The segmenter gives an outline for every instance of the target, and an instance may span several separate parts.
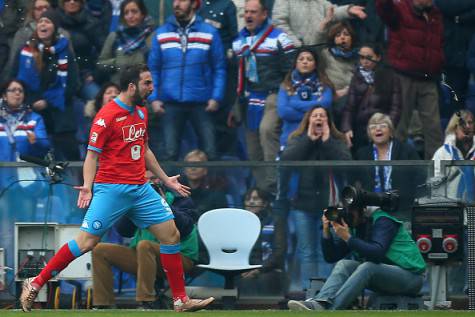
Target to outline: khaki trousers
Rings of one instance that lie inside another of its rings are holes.
[[[160,261],[160,245],[156,242],[145,240],[140,241],[135,249],[120,245],[108,243],[100,243],[92,250],[93,280],[93,304],[99,306],[109,306],[115,304],[115,299],[113,291],[113,277],[112,266],[116,267],[120,270],[137,276],[136,291],[136,298],[137,302],[146,301],[150,302],[156,300],[155,287],[154,289],[156,279],[165,277]],[[183,267],[185,272],[189,272],[193,267],[193,262],[189,258],[182,256]]]
[[[401,74],[396,74],[400,81],[401,85],[402,102],[401,117],[396,130],[396,136],[402,141],[406,141],[411,121],[413,110],[417,110],[422,127],[422,131],[424,136],[425,152],[425,159],[430,160],[435,152],[442,144],[442,133],[440,121],[438,92],[437,85],[435,81],[417,79]]]

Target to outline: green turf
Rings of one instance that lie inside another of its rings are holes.
[[[37,317],[41,316],[48,317],[64,317],[62,316],[71,317],[123,317],[164,316],[168,317],[175,316],[185,316],[208,317],[287,317],[310,316],[347,317],[364,317],[368,316],[373,317],[381,316],[390,317],[442,317],[457,316],[461,315],[466,316],[475,316],[475,312],[471,311],[349,311],[315,312],[298,312],[269,310],[235,311],[222,311],[216,310],[206,311],[202,311],[190,314],[191,313],[175,313],[171,311],[160,310],[154,311],[118,310],[97,311],[75,310],[77,311],[65,310],[36,310],[31,313],[27,314],[17,310],[2,310],[0,313],[0,317],[21,316],[19,315]]]

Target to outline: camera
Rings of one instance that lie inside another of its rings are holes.
[[[375,206],[379,207],[383,210],[389,212],[393,212],[398,210],[399,204],[399,193],[396,191],[391,191],[380,193],[373,192],[369,192],[357,187],[350,186],[346,186],[342,192],[342,197],[343,203],[346,207],[353,208],[363,208],[367,206]]]
[[[376,206],[387,212],[392,212],[397,211],[399,204],[399,195],[397,191],[393,191],[381,193],[369,192],[357,187],[347,186],[342,191],[342,198],[344,207],[339,207],[331,206],[324,209],[323,214],[329,221],[333,221],[342,224],[344,220],[351,228],[353,225],[353,215],[352,210],[361,210],[368,206]]]
[[[350,215],[345,208],[339,207],[330,206],[323,211],[324,216],[330,221],[336,222],[342,224],[342,220],[344,220],[347,224],[351,222]]]

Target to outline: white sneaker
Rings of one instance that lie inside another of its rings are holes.
[[[192,312],[197,311],[203,309],[207,306],[212,302],[214,301],[214,297],[209,297],[209,298],[201,300],[202,299],[190,299],[190,298],[185,302],[180,301],[182,300],[176,300],[174,303],[174,308],[175,312]]]

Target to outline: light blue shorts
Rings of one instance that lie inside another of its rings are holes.
[[[141,185],[95,183],[93,187],[93,198],[82,223],[81,230],[97,236],[102,236],[121,216],[126,215],[140,228],[146,228],[152,225],[162,223],[174,218],[174,216],[169,206],[166,202],[152,187],[149,183]]]

